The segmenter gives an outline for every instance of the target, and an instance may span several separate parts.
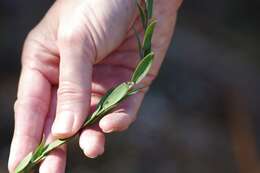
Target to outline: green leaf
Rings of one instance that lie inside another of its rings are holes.
[[[91,115],[94,116],[101,110],[104,103],[110,94],[113,92],[114,88],[111,88],[111,89],[107,91],[105,95],[102,97],[97,106],[96,111]]]
[[[146,16],[145,11],[139,2],[137,2],[137,5],[141,19],[143,26],[145,29],[147,26],[147,21],[148,21]]]
[[[152,51],[150,54],[149,54],[144,58],[143,58],[136,68],[131,80],[131,81],[135,83],[139,83],[147,74],[149,71],[151,67],[153,62],[154,54]]]
[[[41,142],[35,150],[33,154],[32,160],[33,162],[38,160],[39,156],[40,158],[41,156],[44,151],[46,147],[45,146],[45,137],[44,135]]]
[[[83,126],[84,127],[89,126],[93,124],[98,120],[104,116],[104,114],[113,109],[124,97],[132,86],[132,84],[126,83],[122,83],[116,87],[111,89],[103,96],[98,105],[96,110],[85,122]]]
[[[24,172],[26,168],[29,164],[33,156],[33,152],[30,152],[19,164],[16,168],[15,171],[15,173],[23,173]]]
[[[44,152],[43,150],[42,156],[44,156],[48,154],[50,152],[56,148],[60,146],[66,142],[66,139],[62,140],[59,139],[55,140],[55,141],[51,143],[46,146]]]
[[[95,123],[111,111],[119,104],[114,104],[116,105],[113,105],[109,107],[105,108],[107,109],[102,109],[102,111],[99,111],[96,115],[89,119],[85,122],[83,127],[85,127],[93,125]]]
[[[148,26],[145,32],[143,44],[144,57],[145,56],[151,52],[152,41],[152,37],[154,32],[154,28],[155,28],[157,21],[155,20],[153,20]]]
[[[104,103],[102,105],[102,110],[105,109],[106,109],[118,103],[128,92],[128,91],[132,86],[132,84],[127,83],[123,83],[119,85],[115,88],[114,89],[108,96],[104,101]]]
[[[84,127],[88,125],[92,125],[95,120],[97,116],[99,116],[100,113],[102,109],[102,107],[104,103],[104,102],[107,98],[112,92],[114,89],[115,88],[111,88],[111,89],[106,92],[106,93],[101,99],[96,107],[96,109],[90,116],[89,115],[85,121],[84,125],[82,126]]]
[[[124,99],[127,94],[129,90],[133,85],[133,83],[129,82],[131,83],[123,83],[114,88],[113,88],[107,92],[105,96],[103,96],[97,107],[98,107],[96,111],[91,115],[91,117],[86,120],[84,124],[84,127],[92,125],[98,120],[100,119],[106,114],[114,108]]]
[[[129,90],[133,85],[133,83],[123,83],[117,87],[110,90],[102,99],[99,104],[101,105],[100,109],[96,110],[91,116],[92,117],[88,118],[83,127],[90,126],[97,122],[99,120],[111,111],[120,103],[127,97],[124,96],[126,96]],[[118,92],[121,95],[117,95]],[[107,101],[111,102],[109,103],[109,105]],[[124,89],[127,89],[125,92]],[[127,92],[126,93],[126,94],[123,93]]]
[[[153,0],[146,0],[147,12],[148,20],[152,18],[153,14],[153,4],[154,4]]]

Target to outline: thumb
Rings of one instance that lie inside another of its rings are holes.
[[[57,95],[57,110],[55,119],[54,123],[52,127],[52,131],[53,135],[59,138],[66,138],[71,136],[77,132],[83,124],[89,111],[91,88],[92,72],[92,68],[95,56],[94,49],[91,39],[77,39],[77,37],[69,36],[64,36],[58,41],[58,45],[60,50],[60,66],[59,85]]]

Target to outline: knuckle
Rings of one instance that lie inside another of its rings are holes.
[[[69,26],[67,26],[67,24],[58,32],[57,41],[58,45],[62,48],[66,49],[69,48],[69,49],[74,48],[81,48],[81,51],[84,52],[85,56],[86,57],[90,57],[93,64],[97,55],[96,56],[97,53],[95,44],[93,40],[92,34],[88,29],[84,30]]]
[[[26,48],[24,48],[23,55],[21,60],[23,68],[25,66],[31,67],[29,68],[33,68],[36,67],[39,60],[40,59],[33,58],[35,57],[39,57],[41,56],[39,51],[37,50],[39,49],[31,49],[27,51]]]
[[[58,40],[59,44],[72,45],[77,44],[80,40],[81,42],[81,40],[78,33],[75,32],[71,30],[67,29],[68,30],[63,30],[63,31],[59,33],[58,38]]]
[[[20,98],[17,99],[14,104],[14,112],[17,113],[21,110],[29,112],[33,114],[38,115],[46,114],[48,111],[48,103],[42,99],[37,97],[27,96],[26,97]],[[31,110],[29,111],[26,110]]]
[[[35,33],[35,31],[30,31],[29,34],[28,34],[23,46],[22,61],[22,65],[33,65],[37,62],[43,59],[46,55],[47,54],[44,54],[42,50],[43,50],[44,46],[43,45],[40,37],[39,34]]]
[[[34,57],[38,56],[37,53],[38,55],[38,50],[33,49],[35,48],[32,49],[32,47],[35,47],[34,44],[33,45],[29,35],[31,34],[29,33],[24,43],[23,48],[22,59],[21,57],[22,66],[23,66],[31,62],[32,57]]]
[[[65,81],[61,83],[60,84],[60,85],[57,92],[59,102],[63,103],[70,102],[79,102],[86,101],[87,97],[87,93],[88,89],[78,84],[76,84],[72,82]]]

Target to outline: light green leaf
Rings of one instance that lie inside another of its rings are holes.
[[[147,12],[148,20],[152,18],[153,14],[153,4],[154,4],[153,0],[146,0]]]
[[[156,26],[157,21],[155,20],[153,20],[148,26],[145,32],[143,44],[144,56],[145,56],[151,52],[151,48],[152,44],[151,41],[152,43],[152,38],[155,26]]]
[[[99,103],[98,109],[91,115],[91,117],[86,120],[84,124],[84,127],[89,126],[93,124],[98,120],[100,119],[106,114],[114,108],[124,99],[127,94],[129,90],[133,85],[133,83],[123,83],[108,91],[105,96],[104,95]]]
[[[103,110],[99,112],[96,114],[97,115],[89,119],[85,122],[83,127],[87,127],[88,125],[88,127],[94,124],[103,117],[115,108],[118,104],[113,105],[112,106],[105,108],[107,109],[101,109]]]
[[[132,81],[127,83],[123,83],[114,88],[110,89],[102,98],[98,104],[98,105],[94,113],[88,118],[87,119],[84,124],[83,127],[90,126],[92,125],[104,116],[113,109],[122,101],[123,101],[129,90],[133,85]]]
[[[147,74],[149,71],[151,67],[153,62],[154,54],[152,51],[150,54],[149,54],[144,58],[143,58],[136,68],[131,80],[131,81],[135,83],[139,83]]]
[[[105,109],[106,109],[116,104],[126,95],[128,91],[132,86],[132,84],[127,83],[123,83],[119,85],[108,95],[108,96],[105,100],[102,106],[102,110]]]
[[[15,171],[15,173],[23,173],[26,168],[29,164],[33,156],[33,152],[30,152],[19,164],[16,168]]]
[[[111,88],[111,89],[107,91],[107,92],[101,99],[96,107],[96,109],[90,116],[89,115],[85,121],[84,126],[83,124],[84,128],[86,126],[92,125],[94,122],[97,116],[99,116],[102,109],[102,107],[104,103],[104,102],[107,98],[112,92],[114,89],[115,88]]]
[[[42,156],[46,155],[53,150],[58,147],[65,143],[67,141],[65,139],[63,140],[58,139],[53,142],[47,145],[45,149],[42,154]]]
[[[98,112],[97,116],[88,123],[87,125],[91,125],[95,123],[100,119],[106,115],[119,105],[120,103],[126,99],[127,99],[129,91],[129,89],[127,93],[124,97],[123,97],[116,103],[112,105],[107,107],[103,107],[103,109],[102,110]],[[129,87],[131,90],[131,86],[134,84],[130,84]]]
[[[39,156],[40,158],[41,156],[44,151],[46,147],[45,146],[45,137],[44,135],[41,142],[35,150],[33,154],[32,160],[33,162],[38,160]]]
[[[109,95],[113,92],[114,88],[111,88],[111,89],[107,91],[105,95],[102,97],[97,106],[96,111],[91,115],[94,116],[101,110],[104,103]]]

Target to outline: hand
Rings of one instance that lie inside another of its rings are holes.
[[[66,138],[76,133],[80,128],[89,113],[94,109],[100,98],[106,91],[117,84],[128,80],[139,60],[136,39],[132,30],[132,26],[136,26],[137,30],[142,34],[142,29],[140,19],[137,15],[135,0],[58,0],[52,7],[43,19],[30,33],[25,42],[22,57],[22,69],[15,108],[15,128],[9,161],[9,169],[11,173],[20,160],[38,145],[43,135],[47,136],[47,143],[56,138]],[[112,113],[102,118],[98,126],[84,130],[81,134],[79,143],[86,156],[93,158],[103,153],[105,141],[104,133],[126,130],[135,119],[145,93],[145,91],[130,98]],[[180,0],[155,0],[154,14],[158,21],[153,42],[153,49],[156,55],[154,64],[148,77],[143,82],[149,86],[158,72],[170,42],[177,15],[177,10],[180,5]],[[61,147],[59,150],[55,150],[45,159],[40,168],[41,173],[63,173],[65,169],[66,155],[65,147]]]

